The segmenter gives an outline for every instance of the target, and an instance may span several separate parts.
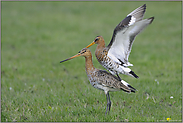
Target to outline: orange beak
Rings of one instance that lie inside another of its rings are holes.
[[[87,48],[88,48],[93,45],[95,44],[94,40],[91,44],[86,47]]]
[[[81,56],[81,54],[79,52],[78,54],[71,57],[62,61],[60,61],[60,63],[64,62],[77,57]]]

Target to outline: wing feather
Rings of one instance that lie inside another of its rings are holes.
[[[145,12],[146,7],[145,3],[144,5],[136,9],[129,14],[128,14],[126,18],[119,23],[114,30],[113,35],[111,41],[107,47],[109,48],[108,54],[108,58],[109,57],[115,61],[117,63],[123,64],[126,66],[134,66],[128,62],[128,58],[131,51],[132,45],[136,36],[137,35],[148,25],[153,22],[154,17],[153,17],[146,19],[142,20]]]
[[[121,89],[127,92],[131,92],[131,90],[126,83],[120,82],[117,77],[111,74],[106,71],[102,70],[99,70],[98,73],[98,79],[99,77],[98,84],[99,84],[105,87],[107,87],[113,89]]]
[[[98,80],[98,84],[104,86],[102,87],[107,87],[112,89],[110,90],[116,89],[114,90],[121,89],[126,92],[131,93],[129,92],[134,92],[137,90],[134,88],[126,82],[123,80],[119,81],[119,79],[115,76],[111,74],[106,71],[102,70],[99,70],[98,73],[98,75],[100,79]]]

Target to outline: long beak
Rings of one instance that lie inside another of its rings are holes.
[[[79,52],[78,54],[71,57],[62,61],[60,61],[60,63],[64,62],[77,57],[81,56],[81,54]]]
[[[88,48],[93,45],[95,44],[94,40],[91,44],[86,47],[87,48]]]

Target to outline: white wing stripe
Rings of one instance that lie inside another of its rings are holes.
[[[124,85],[128,87],[129,84],[123,80],[121,80],[121,81]]]
[[[137,19],[132,16],[130,21],[128,25],[130,26],[134,24],[136,20]]]

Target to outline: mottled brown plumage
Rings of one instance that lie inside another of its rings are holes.
[[[109,91],[118,91],[122,90],[129,93],[132,92],[134,92],[135,94],[136,89],[131,86],[123,80],[118,81],[120,80],[118,78],[110,73],[106,72],[108,71],[100,70],[98,69],[93,66],[92,57],[92,55],[89,49],[85,48],[84,48],[76,55],[60,62],[61,63],[68,60],[72,59],[79,56],[84,56],[85,58],[85,67],[88,78],[92,86],[98,89],[103,90],[104,90],[105,93],[107,98],[107,106],[105,114],[107,114],[108,111],[110,111],[111,102],[110,100]]]

